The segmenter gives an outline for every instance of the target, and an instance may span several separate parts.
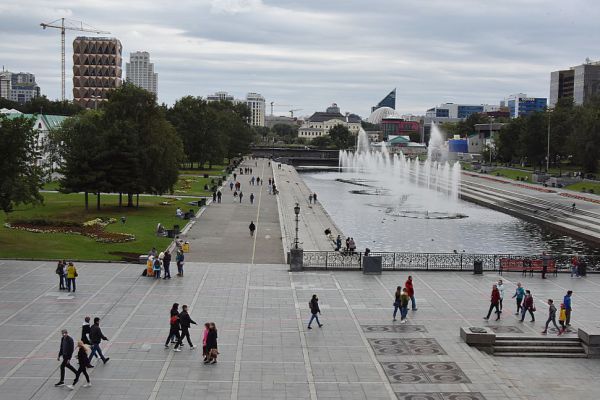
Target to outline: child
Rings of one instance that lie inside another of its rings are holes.
[[[558,335],[560,335],[565,332],[566,328],[565,324],[566,318],[566,308],[564,304],[562,303],[561,302],[560,308],[559,319],[559,323],[561,327],[561,329],[559,329]]]
[[[554,323],[553,324],[556,328],[559,333],[559,335],[561,330],[556,323],[556,308],[553,303],[553,299],[548,299],[549,310],[549,314],[548,319],[546,322],[544,331],[542,331],[542,334],[546,334],[550,322]]]

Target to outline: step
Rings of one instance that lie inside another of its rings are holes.
[[[577,337],[559,336],[553,335],[555,336],[545,336],[542,335],[538,336],[496,336],[496,342],[501,341],[550,341],[571,342],[575,342],[579,343],[580,339]]]
[[[584,353],[542,353],[530,352],[532,353],[524,352],[511,353],[507,352],[501,352],[499,353],[494,353],[495,356],[506,357],[524,357],[547,358],[587,358],[587,355]]]
[[[585,353],[584,348],[580,346],[579,347],[561,346],[498,346],[494,346],[494,353],[511,353],[515,352],[536,353]]]
[[[580,347],[581,343],[578,341],[556,341],[550,339],[546,340],[504,340],[498,341],[497,339],[494,346],[525,346],[529,347],[536,346],[544,346],[548,347],[551,346],[574,347]]]

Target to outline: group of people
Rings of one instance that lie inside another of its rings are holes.
[[[171,279],[170,266],[172,260],[172,256],[168,249],[163,252],[157,253],[157,249],[153,247],[151,251],[148,254],[147,267],[145,271],[144,270],[146,276],[154,276],[155,280],[161,278],[161,271],[163,279]],[[184,260],[185,258],[183,250],[180,244],[180,241],[176,240],[177,247],[175,259],[178,271],[176,276],[183,277],[184,273]]]
[[[61,339],[57,361],[61,361],[60,368],[60,381],[55,384],[55,387],[65,386],[65,372],[67,368],[75,374],[75,376],[72,384],[66,386],[72,390],[78,382],[81,375],[83,374],[86,380],[84,387],[90,387],[91,383],[87,369],[95,367],[91,363],[94,357],[100,358],[105,365],[111,358],[104,356],[100,346],[101,341],[106,341],[110,340],[102,333],[100,326],[100,318],[96,316],[93,320],[93,325],[90,325],[90,317],[86,316],[83,323],[81,333],[81,337],[76,346],[73,338],[68,333],[67,329],[61,329]],[[71,362],[75,354],[78,362],[78,369],[75,369]]]
[[[317,195],[316,193],[312,193],[310,194],[309,195],[309,204],[312,204],[314,202],[316,205],[317,201]]]
[[[347,237],[345,241],[345,247],[344,252],[349,253],[355,253],[356,251],[356,244],[353,238],[351,237]],[[342,239],[340,235],[338,235],[335,241],[335,251],[340,251],[342,247]]]
[[[184,346],[183,339],[185,338],[191,350],[198,348],[192,342],[189,330],[192,324],[197,326],[197,323],[190,317],[187,305],[183,305],[180,313],[178,303],[174,303],[170,311],[169,328],[169,333],[165,343],[165,348],[169,349],[171,344],[174,344],[173,351],[178,352],[182,351],[180,348]],[[214,322],[205,322],[202,338],[202,343],[204,363],[209,364],[213,364],[217,363],[218,350],[217,341],[218,336],[216,326]]]
[[[542,334],[547,334],[549,324],[552,323],[557,330],[559,336],[563,334],[570,325],[571,309],[572,311],[571,298],[573,292],[569,290],[564,297],[560,307],[558,320],[560,328],[556,321],[556,316],[557,310],[553,299],[547,299],[548,311],[548,317]],[[530,322],[535,322],[535,312],[537,311],[532,293],[529,289],[524,289],[522,283],[518,282],[514,293],[512,297],[516,300],[516,310],[515,315],[521,318],[518,320],[523,323],[528,312],[531,318]],[[501,278],[497,283],[492,285],[492,289],[489,309],[487,314],[483,319],[488,321],[495,308],[496,321],[500,320],[500,317],[503,311],[503,303],[505,288]]]
[[[414,287],[413,283],[412,276],[408,276],[407,281],[404,283],[405,287],[398,286],[394,295],[394,302],[393,321],[396,321],[397,312],[400,311],[400,316],[401,318],[400,323],[406,323],[407,319],[409,300],[410,300],[412,312],[417,310],[416,304],[416,300],[414,294]]]
[[[76,290],[76,278],[78,277],[78,273],[76,268],[73,262],[68,262],[68,263],[64,260],[59,260],[55,272],[59,278],[59,290],[66,290],[69,292],[73,291],[74,293]]]

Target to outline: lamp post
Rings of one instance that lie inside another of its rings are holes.
[[[296,203],[295,208],[294,206],[295,220],[295,232],[294,249],[298,249],[298,240],[299,222],[299,218],[300,208],[299,203]]]
[[[98,99],[101,99],[101,96],[99,95],[91,95],[90,97],[94,99],[94,110],[97,110]]]
[[[548,114],[548,118],[547,137],[547,149],[546,168],[546,172],[550,171],[549,170],[550,150],[550,110],[547,110]]]

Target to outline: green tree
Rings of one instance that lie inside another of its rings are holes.
[[[346,126],[339,124],[332,127],[329,131],[329,135],[332,144],[335,148],[340,149],[346,149],[353,146],[355,142],[355,138],[350,132]]]
[[[19,204],[40,203],[44,200],[39,191],[42,185],[42,170],[37,164],[39,154],[36,147],[37,133],[33,128],[33,119],[22,117],[11,119],[0,114],[0,207],[5,212],[10,212],[14,206]]]
[[[521,132],[524,128],[523,119],[519,118],[513,120],[501,128],[495,144],[497,157],[502,161],[510,163],[525,155],[520,150],[519,143],[519,139],[521,135]]]
[[[310,142],[310,145],[319,148],[327,148],[331,146],[332,146],[332,141],[330,137],[328,136],[321,136],[313,138]]]

